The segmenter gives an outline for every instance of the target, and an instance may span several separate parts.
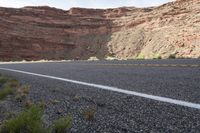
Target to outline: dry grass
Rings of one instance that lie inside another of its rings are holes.
[[[109,56],[108,56],[104,59],[107,60],[120,60],[115,57]]]
[[[81,97],[76,95],[76,96],[73,97],[73,101],[78,102],[76,101],[80,101]]]
[[[55,105],[56,104],[60,103],[60,101],[55,99],[50,101],[52,102],[51,103]]]
[[[27,108],[31,108],[34,104],[32,101],[28,100],[26,101],[25,102],[25,107]]]
[[[30,91],[30,85],[25,85],[18,87],[16,93],[15,99],[18,101],[22,101],[23,100],[26,98]]]
[[[96,109],[94,108],[91,108],[87,109],[84,113],[84,117],[88,120],[93,120],[95,117],[96,113]]]
[[[96,57],[91,57],[87,60],[90,61],[95,61],[100,60]]]
[[[9,79],[8,82],[6,82],[5,86],[9,86],[13,88],[15,88],[19,87],[19,82],[15,79]]]

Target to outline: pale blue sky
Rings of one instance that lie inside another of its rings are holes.
[[[151,6],[155,6],[163,4],[174,0],[0,0],[0,6],[7,7],[14,7],[33,6],[46,5],[50,6],[64,9],[68,9],[72,7],[77,7],[94,8],[110,8],[126,6],[146,7]]]

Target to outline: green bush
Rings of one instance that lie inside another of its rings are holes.
[[[141,54],[140,54],[135,58],[139,60],[144,60],[145,58],[145,56]]]
[[[170,54],[168,58],[171,59],[175,59],[176,57],[176,55],[175,54],[171,54],[171,56]]]
[[[55,122],[53,129],[55,132],[56,133],[62,133],[66,132],[67,129],[71,128],[72,124],[72,117],[71,116],[67,116],[69,117],[59,119],[56,121]]]
[[[162,57],[160,56],[158,56],[157,59],[162,59]]]
[[[1,86],[0,91],[0,100],[4,99],[6,96],[14,93],[14,91],[19,84],[17,80],[9,78],[10,77],[4,76],[0,74],[0,86],[1,84],[0,88]]]
[[[14,93],[14,89],[8,86],[2,89],[0,89],[0,100],[4,99],[6,96]]]
[[[151,58],[156,59],[162,59],[162,58],[159,54],[155,54],[151,56],[153,57]]]
[[[6,77],[1,75],[0,78],[0,85],[2,85],[6,83],[9,79]]]
[[[43,123],[41,119],[42,115],[42,109],[36,106],[32,106],[31,108],[21,113],[18,117],[10,119],[11,120],[6,121],[3,127],[0,131],[0,133],[19,133],[23,132],[34,133],[46,133],[49,131],[43,127]]]

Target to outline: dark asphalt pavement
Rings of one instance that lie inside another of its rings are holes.
[[[30,98],[37,101],[42,99],[47,100],[54,99],[58,99],[62,101],[60,104],[46,111],[46,119],[50,122],[60,115],[55,112],[58,107],[62,109],[64,114],[72,113],[74,117],[74,125],[71,132],[153,132],[200,132],[200,110],[181,106],[157,101],[130,95],[122,94],[115,92],[103,90],[97,88],[74,84],[56,80],[18,73],[0,70],[0,73],[2,73],[13,76],[23,83],[31,84],[32,88],[32,92]],[[7,68],[35,73],[42,74],[97,84],[116,87],[127,90],[164,97],[200,104],[200,60],[196,59],[184,59],[180,60],[148,60],[126,61],[96,61],[90,62],[84,61],[44,63],[22,64],[1,64],[0,68]],[[89,108],[90,107],[94,107],[98,110],[94,121],[86,121],[81,115],[85,108]],[[79,102],[73,102],[73,97],[78,95],[83,99]],[[53,89],[56,89],[58,93],[54,94]]]

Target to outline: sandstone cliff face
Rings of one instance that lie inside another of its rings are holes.
[[[0,8],[0,60],[6,61],[11,60],[20,60],[24,59],[28,60],[51,59],[87,59],[92,56],[96,56],[101,59],[111,56],[121,59],[135,58],[139,55],[148,58],[153,58],[156,56],[162,56],[164,59],[173,54],[178,57],[191,58],[196,58],[200,56],[200,0],[178,0],[178,1],[166,4],[158,7],[142,8],[121,8],[101,10],[102,9],[89,9],[73,8],[67,11],[48,7],[27,7],[19,9],[4,8]]]

